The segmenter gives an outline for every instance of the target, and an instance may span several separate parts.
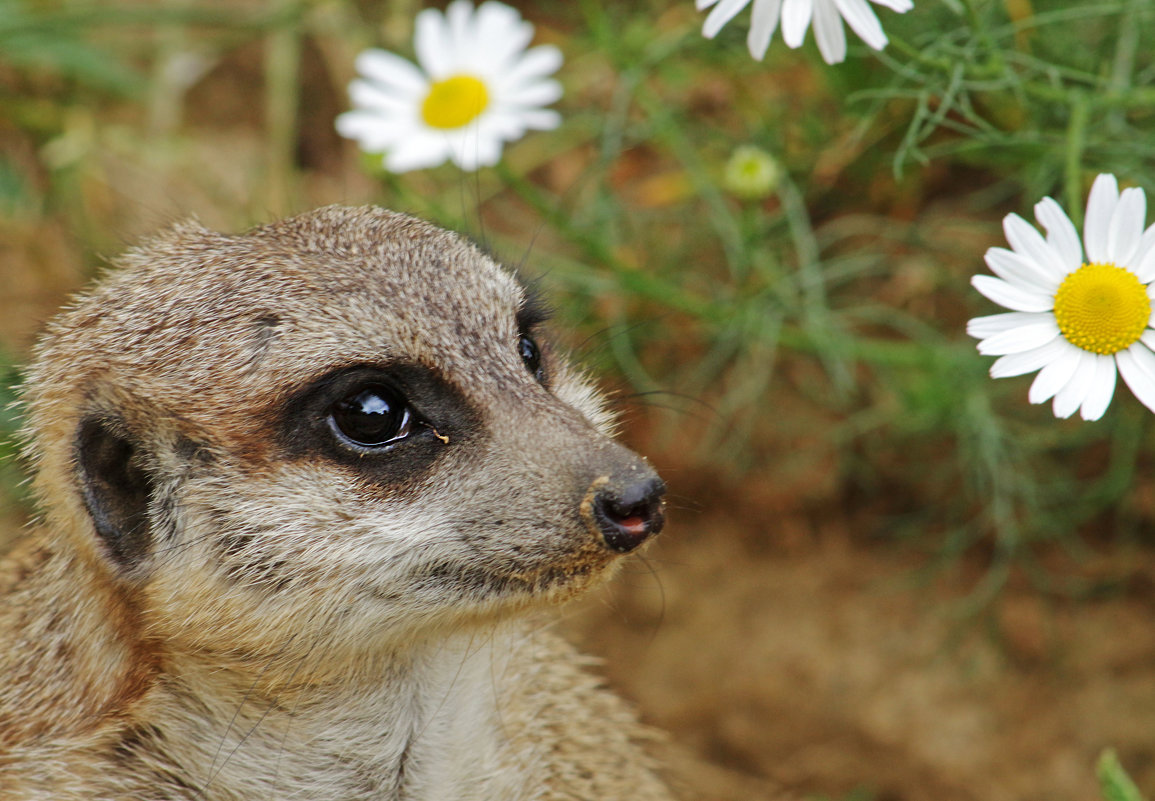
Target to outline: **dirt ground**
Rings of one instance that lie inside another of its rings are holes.
[[[830,503],[791,508],[788,501],[752,502],[776,494],[748,484],[727,498],[710,489],[699,512],[675,511],[665,534],[647,556],[567,619],[566,627],[585,648],[603,656],[611,683],[634,700],[649,721],[671,732],[682,752],[678,772],[701,798],[715,800],[772,797],[779,786],[803,798],[870,798],[889,801],[1068,801],[1099,798],[1093,767],[1102,749],[1114,746],[1136,782],[1150,794],[1155,787],[1155,628],[1155,572],[1134,573],[1127,589],[1096,600],[1055,599],[1015,576],[993,602],[976,608],[965,602],[989,568],[976,556],[926,581],[925,558],[888,542],[863,538],[853,510]],[[1080,564],[1047,555],[1055,570],[1088,572],[1107,567],[1088,554]]]

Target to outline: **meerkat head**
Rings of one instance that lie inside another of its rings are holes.
[[[662,527],[662,482],[644,460],[611,440],[600,399],[542,337],[543,311],[518,281],[465,240],[407,216],[371,208],[331,207],[230,237],[187,223],[127,254],[121,265],[51,324],[26,382],[28,441],[49,531],[133,600],[150,635],[186,647],[234,653],[290,653],[304,649],[358,651],[506,615],[528,606],[567,598],[589,586]]]

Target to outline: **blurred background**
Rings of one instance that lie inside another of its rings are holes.
[[[188,216],[230,233],[317,205],[377,203],[462,231],[542,285],[557,308],[553,332],[615,397],[625,439],[660,468],[672,491],[667,533],[611,585],[565,613],[564,630],[604,661],[607,679],[670,737],[676,779],[703,799],[769,798],[782,787],[806,798],[894,801],[1098,798],[1095,762],[1110,747],[1139,786],[1155,794],[1155,485],[1150,414],[1121,385],[1103,421],[1059,420],[1026,400],[1030,377],[992,381],[965,330],[967,318],[1001,311],[969,288],[987,247],[1005,245],[999,222],[1050,194],[1078,218],[1097,172],[1155,191],[1155,7],[1147,0],[1075,3],[1041,0],[918,0],[909,14],[878,11],[892,44],[877,54],[852,37],[846,63],[825,65],[812,42],[790,51],[777,36],[761,64],[745,51],[748,10],[707,41],[692,0],[512,2],[536,27],[535,40],[563,50],[561,126],[509,145],[499,166],[468,174],[450,166],[393,176],[334,131],[358,51],[377,45],[412,59],[413,0],[0,0],[0,373],[7,402],[39,328],[63,302],[137,239]],[[31,516],[11,440],[19,414],[5,403],[0,414],[0,552]]]

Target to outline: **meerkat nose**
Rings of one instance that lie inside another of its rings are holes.
[[[663,480],[651,473],[642,479],[631,482],[616,482],[611,480],[600,487],[593,499],[593,516],[608,548],[621,553],[632,551],[661,530],[664,522],[663,497],[666,489]]]

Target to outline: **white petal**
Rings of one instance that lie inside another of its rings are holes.
[[[1083,253],[1082,244],[1073,222],[1057,202],[1049,197],[1045,197],[1034,206],[1037,221],[1047,230],[1047,241],[1059,256],[1065,274],[1077,269],[1083,264]]]
[[[813,0],[813,16],[812,25],[817,45],[821,55],[826,63],[833,64],[841,63],[845,59],[847,47],[842,18],[834,5],[835,0]]]
[[[355,68],[359,74],[379,84],[384,88],[392,88],[404,95],[424,94],[428,89],[429,82],[417,66],[397,55],[381,49],[369,49],[359,54],[355,61]]]
[[[734,18],[751,0],[722,0],[713,9],[707,17],[703,26],[703,35],[707,38],[714,38],[724,25]]]
[[[1146,214],[1146,203],[1144,191],[1134,187],[1123,190],[1115,209],[1108,234],[1108,256],[1111,263],[1121,267],[1127,267],[1132,264],[1144,229]]]
[[[1137,399],[1149,409],[1155,412],[1155,354],[1142,345],[1132,345],[1131,347],[1115,354],[1118,369],[1125,382]]]
[[[1108,174],[1099,174],[1093,184],[1088,200],[1084,224],[1084,244],[1088,262],[1105,263],[1110,262],[1108,245],[1110,227],[1119,196],[1115,176]]]
[[[467,171],[474,171],[483,166],[492,166],[500,160],[502,145],[500,140],[491,136],[476,136],[468,139],[455,141],[451,148],[451,157],[455,164]]]
[[[1136,257],[1134,272],[1142,283],[1149,283],[1155,280],[1155,223],[1146,230],[1141,238]]]
[[[984,260],[990,269],[999,277],[1024,290],[1054,294],[1062,281],[1052,273],[1042,268],[1034,261],[1013,251],[1003,248],[991,247],[984,255]]]
[[[1083,351],[1067,343],[1062,352],[1057,354],[1053,361],[1043,367],[1031,386],[1029,393],[1029,401],[1033,404],[1041,403],[1051,398],[1069,382],[1079,365]]]
[[[1150,349],[1155,351],[1155,330],[1148,328],[1140,335],[1140,341]]]
[[[403,113],[412,113],[421,104],[414,98],[407,98],[393,91],[382,90],[378,84],[362,80],[355,80],[349,84],[349,93],[350,99],[355,108],[380,114]]]
[[[435,80],[440,80],[454,74],[456,65],[454,43],[445,18],[438,9],[424,9],[418,13],[415,19],[414,45],[418,62],[422,69]]]
[[[1093,361],[1095,368],[1094,375],[1087,394],[1082,403],[1080,413],[1083,420],[1092,421],[1100,419],[1108,407],[1113,396],[1116,384],[1117,371],[1114,356],[1096,355]]]
[[[418,169],[434,167],[444,163],[450,156],[449,144],[443,136],[427,134],[423,136],[415,136],[398,143],[385,157],[384,166],[391,172],[400,173]]]
[[[971,282],[975,289],[992,301],[1004,307],[1015,311],[1030,312],[1044,312],[1053,309],[1053,299],[1050,295],[1040,292],[1029,292],[1014,286],[998,278],[982,275],[972,276]]]
[[[1045,345],[1060,335],[1060,331],[1055,321],[1052,319],[1006,331],[983,340],[977,345],[980,355],[1004,355],[1025,352]]]
[[[755,0],[752,14],[751,27],[748,34],[747,41],[748,50],[753,57],[759,60],[763,58],[774,33],[777,28],[781,10],[782,0]]]
[[[1012,213],[1005,217],[1003,223],[1004,232],[1013,250],[1036,265],[1039,270],[1058,280],[1066,275],[1064,261],[1057,252],[1032,225],[1018,215]]]
[[[560,49],[551,45],[540,45],[525,52],[519,60],[498,77],[501,83],[515,86],[539,80],[555,73],[561,66],[563,62],[563,57]]]
[[[1030,351],[1002,356],[993,363],[990,369],[991,378],[1002,378],[1020,375],[1040,370],[1055,361],[1062,358],[1071,346],[1062,338],[1053,340],[1045,345]]]
[[[1040,322],[1044,320],[1055,320],[1051,313],[1037,313],[1010,312],[974,318],[968,321],[966,331],[969,336],[980,339],[984,339],[1015,328]]]
[[[556,81],[547,79],[523,86],[508,95],[501,98],[502,105],[513,107],[528,107],[545,106],[555,102],[562,96],[562,85]]]
[[[899,13],[905,13],[913,8],[913,4],[912,0],[870,0],[874,3],[885,6]]]
[[[696,7],[699,11],[709,7],[713,5],[719,1],[717,0],[696,0]]]
[[[887,44],[888,40],[878,19],[866,0],[835,0],[839,12],[851,29],[865,42],[872,48],[876,50],[882,50]]]
[[[419,135],[411,121],[397,118],[387,119],[373,112],[355,110],[339,115],[336,120],[336,129],[341,136],[356,140],[363,151],[370,153],[378,153],[386,151],[394,144],[414,134]]]
[[[782,28],[784,41],[790,48],[798,48],[804,41],[806,29],[810,24],[814,0],[784,0],[782,15]]]
[[[561,116],[557,111],[550,109],[517,109],[517,114],[524,128],[532,130],[551,130],[559,127],[562,120]]]
[[[474,49],[475,53],[468,63],[473,68],[488,66],[497,72],[506,71],[526,49],[533,38],[534,28],[532,24],[523,20],[518,12],[509,6],[496,2],[486,2],[479,7],[472,25],[462,33],[464,40],[460,46]]]
[[[1096,355],[1089,352],[1080,350],[1077,364],[1074,373],[1061,389],[1056,394],[1053,401],[1053,412],[1055,416],[1064,419],[1070,417],[1082,404],[1092,390],[1092,386],[1097,375],[1096,362]]]

